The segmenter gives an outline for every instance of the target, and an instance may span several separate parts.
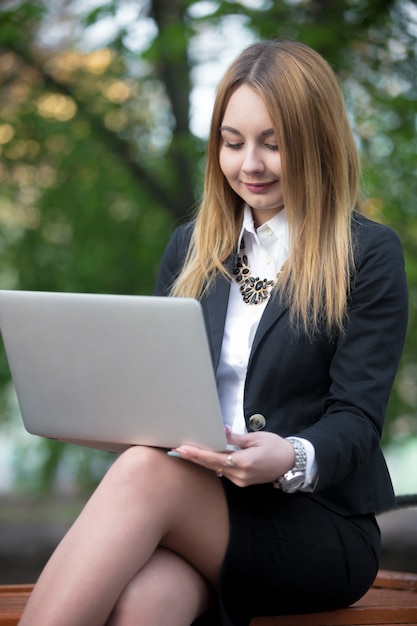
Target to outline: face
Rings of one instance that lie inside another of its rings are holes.
[[[251,207],[256,226],[263,224],[280,211],[284,206],[281,182],[281,160],[275,136],[269,115],[261,98],[247,85],[242,85],[233,94],[228,103],[220,129],[221,136],[219,160],[221,169],[231,188]]]

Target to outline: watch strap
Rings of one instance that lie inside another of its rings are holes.
[[[305,447],[301,441],[294,437],[288,437],[287,440],[293,445],[295,453],[295,462],[293,467],[281,477],[273,483],[274,487],[278,488],[287,493],[292,493],[298,490],[304,483],[306,478],[307,454]]]
[[[287,440],[293,445],[295,453],[295,462],[294,466],[291,470],[299,470],[306,469],[307,463],[307,453],[305,447],[302,442],[298,439],[294,437],[288,437]]]

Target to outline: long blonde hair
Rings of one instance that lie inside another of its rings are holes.
[[[353,270],[353,250],[351,228],[352,210],[360,210],[359,191],[360,167],[359,157],[347,118],[342,92],[338,80],[327,62],[311,48],[298,42],[275,40],[254,44],[242,52],[228,69],[218,87],[213,112],[208,142],[204,190],[189,251],[183,269],[172,289],[172,295],[199,298],[209,289],[218,273],[229,276],[224,263],[235,250],[242,223],[243,201],[230,187],[219,166],[220,128],[229,99],[236,89],[243,84],[248,85],[263,101],[271,119],[280,152],[283,194],[290,232],[290,255],[276,283],[276,292],[285,296],[294,325],[303,329],[309,335],[323,325],[331,333],[344,329],[351,274]]]

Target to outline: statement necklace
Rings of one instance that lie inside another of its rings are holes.
[[[243,300],[247,304],[254,305],[261,304],[269,298],[271,289],[274,283],[274,280],[262,279],[250,276],[250,268],[248,264],[248,257],[243,253],[242,256],[237,256],[235,265],[233,269],[233,273],[236,281],[240,286],[240,290]],[[245,246],[243,237],[242,239],[240,249],[240,250],[244,250]]]

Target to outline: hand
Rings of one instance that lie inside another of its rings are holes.
[[[292,444],[284,438],[276,434],[268,432],[256,432],[243,435],[234,434],[226,428],[228,443],[241,448],[235,451],[227,452],[216,452],[188,445],[181,445],[175,451],[181,458],[195,463],[226,477],[238,486],[242,487],[257,484],[272,482],[277,479],[294,466],[295,460],[295,453]]]

